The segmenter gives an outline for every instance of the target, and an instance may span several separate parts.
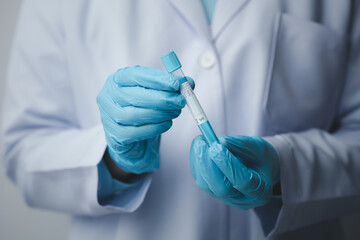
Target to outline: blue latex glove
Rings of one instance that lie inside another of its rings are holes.
[[[177,78],[169,74],[156,69],[149,68],[138,66],[125,68],[119,70],[109,77],[97,98],[97,102],[101,113],[101,118],[107,141],[109,154],[113,161],[123,170],[127,172],[139,174],[154,171],[159,168],[159,152],[160,134],[168,130],[172,125],[172,119],[178,117],[186,103],[185,99],[179,92],[180,83]]]
[[[280,169],[279,166],[279,158],[275,149],[267,142],[259,137],[235,136],[219,136],[219,140],[222,144],[214,144],[209,147],[206,142],[203,136],[198,136],[192,143],[190,156],[191,172],[199,187],[210,195],[223,201],[229,205],[235,207],[242,209],[248,209],[263,205],[269,200],[272,194],[272,188],[278,182]]]
[[[132,183],[124,183],[113,178],[107,167],[104,162],[105,161],[101,161],[98,165],[98,190],[97,192],[99,204],[106,205],[109,199],[110,200],[112,196],[112,195],[121,193],[125,190],[129,188],[133,187],[139,184],[141,182],[137,181]]]

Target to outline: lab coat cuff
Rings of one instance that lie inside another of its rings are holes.
[[[269,137],[263,137],[263,139],[272,145],[276,151],[279,157],[280,167],[281,196],[273,195],[269,203],[262,207],[255,209],[255,211],[260,220],[263,229],[266,236],[272,236],[277,234],[286,230],[286,221],[282,220],[290,219],[294,212],[291,206],[285,206],[287,201],[287,192],[286,190],[288,185],[287,180],[286,174],[288,171],[288,167],[289,167],[287,163],[291,162],[292,155],[290,142],[287,140],[286,135],[277,135]]]
[[[112,177],[106,165],[102,159],[97,166],[97,201],[95,205],[97,206],[97,210],[95,210],[95,215],[109,214],[119,212],[132,212],[136,210],[142,203],[146,195],[148,189],[151,183],[151,173],[145,174],[138,181],[131,183],[125,183],[117,180]]]
[[[127,189],[135,187],[139,184],[141,183],[144,178],[144,175],[136,181],[132,183],[127,183],[114,179],[111,175],[111,174],[103,159],[98,165],[98,200],[101,205],[106,205],[109,200],[115,196],[124,193]]]
[[[289,142],[287,141],[285,136],[279,135],[274,135],[276,136],[268,137],[263,137],[263,139],[272,145],[276,151],[279,157],[280,163],[280,177],[281,175],[281,163],[285,160],[290,158],[291,157],[291,153],[290,149],[291,149]]]
[[[145,175],[141,181],[131,184],[127,184],[116,181],[118,185],[117,186],[118,190],[115,191],[112,195],[105,199],[99,202],[99,206],[106,212],[100,211],[103,213],[129,212],[133,212],[140,207],[145,197],[152,180],[152,173]]]

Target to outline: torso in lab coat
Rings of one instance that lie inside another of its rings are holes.
[[[78,54],[72,53],[69,66],[76,86],[74,95],[79,98],[77,102],[83,126],[92,125],[99,119],[97,108],[93,102],[108,75],[122,67],[140,65],[163,69],[160,57],[173,49],[182,61],[185,74],[195,79],[196,83],[195,91],[217,134],[235,134],[254,135],[258,134],[261,104],[270,53],[271,41],[277,6],[269,4],[265,9],[260,2],[246,6],[246,1],[240,1],[233,6],[228,6],[220,1],[216,9],[223,12],[215,13],[212,28],[209,27],[200,2],[165,1],[155,4],[149,1],[117,2],[108,3],[93,2],[84,6],[76,6],[72,3],[71,17],[65,20],[67,24],[68,46]],[[133,213],[127,213],[95,219],[74,219],[73,228],[76,233],[79,225],[99,231],[94,239],[101,236],[113,236],[107,239],[120,239],[123,235],[128,239],[222,239],[230,232],[239,232],[244,239],[249,239],[251,235],[262,236],[262,230],[253,212],[231,209],[224,203],[207,195],[199,189],[191,175],[189,161],[189,152],[192,139],[201,133],[186,107],[179,118],[175,120],[171,129],[161,136],[161,166],[159,171],[153,174],[152,182],[145,199],[140,208]],[[89,109],[82,106],[87,102],[94,105],[90,112],[94,116],[89,118]],[[241,13],[236,13],[243,7],[247,9]],[[112,226],[104,228],[105,221]],[[237,224],[230,226],[230,221]],[[237,19],[232,19],[235,14]]]
[[[58,85],[60,90],[71,87],[71,95],[74,112],[72,116],[79,128],[90,128],[101,123],[95,99],[107,77],[119,68],[137,65],[163,69],[160,57],[171,51],[175,51],[183,65],[183,71],[197,82],[195,91],[216,133],[221,134],[261,135],[317,128],[328,130],[335,111],[335,104],[338,86],[337,76],[342,68],[342,41],[339,33],[345,32],[347,4],[317,6],[311,1],[294,2],[249,0],[230,1],[218,0],[211,28],[208,24],[200,1],[161,0],[157,1],[94,1],[81,0],[61,2],[59,21],[63,34],[68,80]],[[141,206],[133,213],[120,213],[98,217],[74,217],[69,239],[264,239],[264,234],[259,219],[253,210],[244,211],[229,207],[222,202],[209,196],[198,188],[190,172],[189,153],[192,140],[200,132],[186,107],[178,119],[174,120],[172,128],[161,136],[161,169],[153,174],[151,185]],[[335,23],[323,18],[324,25],[314,23],[318,8],[325,12],[333,12],[335,6],[340,20]],[[303,104],[303,98],[311,99],[311,105]],[[275,225],[276,219],[268,219],[269,225]],[[291,14],[280,14],[287,11]],[[299,53],[305,54],[298,58]],[[308,34],[302,35],[305,30]]]

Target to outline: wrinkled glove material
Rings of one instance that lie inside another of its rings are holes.
[[[219,199],[231,206],[242,209],[248,209],[264,205],[268,202],[272,194],[272,188],[278,182],[280,173],[279,160],[278,154],[271,144],[259,137],[235,136],[219,136],[219,140],[221,144],[212,144],[209,148],[203,136],[199,136],[194,139],[191,147],[190,158],[191,170],[192,174],[195,179],[198,186],[204,191],[215,198]]]
[[[137,66],[120,69],[108,78],[103,88],[96,99],[100,110],[102,123],[105,133],[109,155],[118,166],[126,172],[138,174],[155,171],[159,168],[159,155],[160,135],[172,126],[172,120],[180,115],[181,109],[185,106],[186,102],[185,98],[179,93],[180,83],[176,77],[157,69]]]

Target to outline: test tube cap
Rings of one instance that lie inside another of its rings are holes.
[[[176,55],[174,51],[172,51],[167,54],[161,57],[163,63],[168,73],[171,73],[182,67],[182,66]]]

